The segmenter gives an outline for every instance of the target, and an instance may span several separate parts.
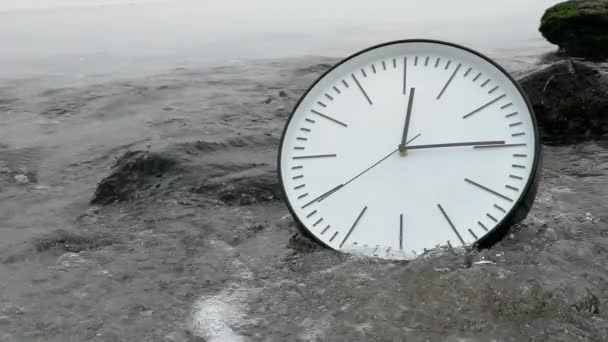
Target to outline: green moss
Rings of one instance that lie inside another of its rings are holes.
[[[565,2],[554,6],[548,9],[543,16],[541,20],[541,26],[551,21],[556,20],[562,20],[578,16],[582,13],[581,12],[577,5],[569,2]]]

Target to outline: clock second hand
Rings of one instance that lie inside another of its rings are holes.
[[[378,161],[346,182],[335,187],[314,199],[310,201],[300,208],[304,209],[316,202],[320,202],[334,193],[343,187],[349,184],[378,165],[387,159],[392,155],[399,151],[399,148],[397,148],[384,157]],[[408,141],[405,145],[406,145],[418,138],[422,134],[418,134],[413,138]]]

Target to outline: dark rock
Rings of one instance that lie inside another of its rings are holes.
[[[272,102],[272,98],[271,97],[267,97],[263,102],[263,103],[268,104],[270,104]]]
[[[604,59],[608,58],[608,0],[571,0],[556,5],[548,9],[542,17],[541,22],[540,30],[546,39],[559,46],[561,51],[572,56],[582,57],[592,59]]]
[[[57,249],[66,252],[78,253],[82,251],[98,249],[115,243],[115,241],[108,236],[97,234],[92,234],[72,232],[64,230],[59,230],[43,236],[39,238],[34,239],[34,246],[37,252],[42,252],[53,249]]]
[[[546,142],[571,142],[598,138],[607,133],[606,128],[608,124],[608,77],[605,72],[595,65],[576,61],[560,61],[521,77],[519,81],[531,102],[538,120],[542,139]]]
[[[290,238],[288,243],[288,247],[298,252],[307,253],[315,251],[321,249],[320,244],[316,243],[306,236],[298,232],[298,233],[293,234]]]
[[[288,97],[288,95],[285,91],[281,90],[280,92],[279,90],[279,97],[284,98]]]
[[[253,205],[251,204],[280,200],[282,193],[276,175],[270,173],[261,175],[231,180],[230,182],[223,182],[219,183],[212,181],[204,184],[194,189],[193,192],[217,197],[221,201],[229,205]]]
[[[177,164],[175,160],[162,154],[143,151],[126,152],[114,165],[111,175],[102,180],[98,185],[91,203],[104,205],[131,199],[132,195],[138,191],[143,190],[155,185],[155,180],[163,176],[164,173]]]

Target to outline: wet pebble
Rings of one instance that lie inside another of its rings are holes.
[[[14,179],[17,184],[25,184],[29,183],[29,178],[25,175],[19,174],[14,176]]]

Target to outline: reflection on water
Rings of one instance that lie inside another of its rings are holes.
[[[559,1],[553,0],[504,0],[500,1],[474,0],[459,1],[437,0],[416,1],[402,0],[365,1],[361,0],[322,0],[292,1],[270,0],[174,1],[132,0],[129,5],[107,5],[117,1],[97,0],[87,2],[87,7],[69,8],[79,2],[71,0],[47,0],[45,7],[62,6],[58,8],[14,11],[20,8],[36,8],[34,0],[29,0],[16,7],[0,7],[0,37],[5,53],[0,56],[1,74],[52,72],[59,73],[92,73],[133,70],[147,66],[169,67],[186,64],[214,64],[234,60],[286,57],[309,55],[344,56],[367,46],[390,40],[419,37],[449,40],[469,46],[488,54],[514,70],[534,62],[539,54],[554,49],[538,34],[539,19],[544,9]]]

